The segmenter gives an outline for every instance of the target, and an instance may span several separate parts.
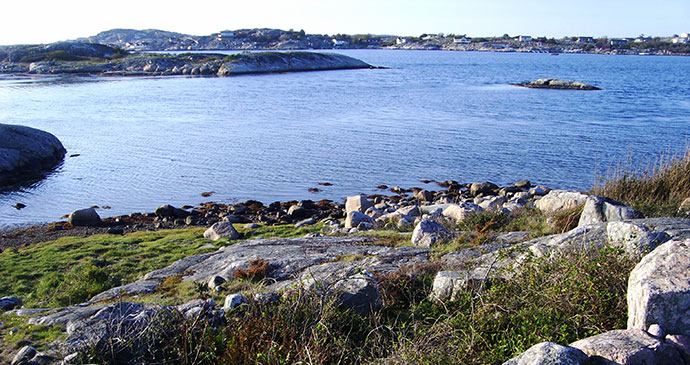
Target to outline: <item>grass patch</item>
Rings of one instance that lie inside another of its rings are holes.
[[[0,254],[0,277],[5,278],[0,283],[0,294],[21,297],[27,307],[43,307],[64,306],[84,302],[94,295],[112,287],[135,281],[147,272],[164,267],[177,260],[186,256],[212,251],[216,248],[201,247],[210,242],[202,237],[203,229],[193,228],[191,229],[151,232],[137,232],[126,236],[98,235],[85,238],[77,237],[67,237],[54,241],[41,243],[20,249],[8,249]]]
[[[29,340],[38,351],[43,351],[47,349],[47,344],[57,340],[64,340],[67,336],[59,326],[48,326],[27,324],[24,318],[13,315],[2,313],[0,316],[0,363],[10,363],[14,354],[21,346]]]
[[[634,166],[629,157],[624,164],[619,164],[605,179],[601,179],[592,191],[595,194],[618,200],[639,210],[647,217],[666,217],[678,215],[678,209],[683,200],[690,197],[690,147],[684,155],[667,157],[663,155],[656,160],[653,164]]]

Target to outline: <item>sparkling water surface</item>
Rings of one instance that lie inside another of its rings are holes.
[[[165,202],[178,206],[209,201],[230,202],[254,199],[269,203],[276,200],[325,199],[340,200],[351,194],[375,192],[377,184],[426,187],[419,179],[457,180],[461,182],[486,181],[505,184],[524,179],[554,188],[588,190],[599,175],[631,153],[638,160],[651,160],[663,153],[683,153],[690,130],[690,57],[673,57],[414,51],[365,50],[340,52],[389,69],[352,70],[225,77],[98,77],[94,76],[0,77],[0,123],[25,125],[49,131],[62,141],[70,156],[57,171],[31,188],[0,195],[0,226],[54,221],[74,210],[95,205],[112,207],[98,210],[102,217],[152,210]],[[572,91],[527,89],[508,85],[544,77],[579,80],[603,88],[599,91]],[[22,211],[12,208],[17,202],[27,205]],[[318,194],[307,191],[313,186],[324,190]],[[199,194],[212,191],[216,193],[207,199]],[[318,186],[318,182],[330,182],[334,186]]]

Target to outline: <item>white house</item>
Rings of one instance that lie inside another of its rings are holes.
[[[471,38],[466,37],[463,37],[459,38],[454,38],[454,43],[457,44],[470,44],[471,42]]]
[[[532,37],[531,36],[521,35],[517,37],[520,42],[530,42],[532,41]]]
[[[340,47],[345,47],[349,45],[349,42],[345,40],[342,40],[332,39],[333,46],[337,48]]]

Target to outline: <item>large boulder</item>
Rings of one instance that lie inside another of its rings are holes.
[[[232,223],[228,222],[218,222],[214,224],[204,232],[204,237],[215,241],[221,239],[221,238],[236,239],[240,238],[240,234],[235,229]]]
[[[94,208],[87,208],[72,212],[69,216],[68,220],[71,225],[75,226],[97,226],[102,222],[100,217]]]
[[[583,365],[589,363],[589,358],[582,350],[575,348],[561,345],[551,342],[543,342],[533,346],[518,356],[505,362],[503,365]]]
[[[652,336],[643,330],[635,329],[627,330],[615,330],[574,342],[570,346],[581,350],[597,363],[610,363],[605,360],[613,362],[615,364],[640,364],[655,365],[684,364],[683,360],[679,351],[673,345],[667,344],[660,340]]]
[[[414,229],[411,240],[415,246],[430,247],[435,243],[452,237],[452,232],[439,223],[429,219],[424,219]]]
[[[355,211],[365,213],[369,208],[375,205],[370,201],[363,195],[354,195],[356,196],[351,196],[346,199],[345,208],[346,214],[350,212]]]
[[[585,204],[588,196],[579,192],[562,190],[552,190],[547,194],[535,202],[535,206],[539,209],[548,214],[563,210],[575,208],[576,207]]]
[[[622,203],[608,198],[597,196],[589,196],[586,200],[578,225],[581,226],[607,222],[621,221],[631,219],[642,218],[642,214],[633,208],[629,207]]]
[[[47,132],[24,126],[0,124],[0,187],[25,175],[33,175],[50,170],[63,159],[66,152],[60,141],[53,135]]]
[[[373,218],[365,214],[358,211],[351,211],[347,213],[345,224],[345,228],[357,228],[360,224],[364,223],[369,224],[373,227],[375,223]]]
[[[658,324],[670,334],[690,335],[690,240],[684,241],[669,241],[661,245],[641,260],[632,271],[629,278],[627,298],[628,306],[628,329],[646,329],[652,324]]]

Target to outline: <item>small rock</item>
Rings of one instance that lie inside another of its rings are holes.
[[[22,303],[22,301],[20,298],[12,296],[5,296],[7,297],[0,298],[0,309],[1,309],[6,311],[15,309],[21,307]]]
[[[302,220],[295,224],[295,228],[299,228],[304,226],[313,225],[317,223],[316,219],[312,218],[307,218],[309,219]]]
[[[240,234],[238,233],[230,222],[218,222],[214,224],[204,232],[204,237],[208,239],[214,240],[218,240],[222,238],[228,238],[232,240],[240,238]]]
[[[428,220],[422,220],[414,229],[411,240],[415,246],[430,247],[437,242],[450,238],[452,234],[449,230],[439,223],[435,221],[426,219]]]
[[[211,290],[218,291],[220,286],[226,282],[226,279],[221,276],[217,275],[216,275],[214,276],[213,276],[209,279],[208,286]]]
[[[119,235],[123,235],[124,233],[124,229],[121,227],[109,227],[107,231],[108,234]]]
[[[531,184],[530,181],[526,180],[522,180],[515,183],[512,185],[519,189],[524,190],[531,188]]]
[[[654,324],[650,325],[647,331],[649,334],[657,338],[662,339],[666,336],[666,334],[663,329],[659,324]]]
[[[260,228],[260,225],[255,223],[249,223],[244,226],[245,229],[255,229]]]
[[[244,224],[250,223],[252,222],[248,219],[242,216],[238,215],[227,215],[221,220],[225,222]]]
[[[11,365],[15,365],[27,363],[32,360],[35,356],[37,352],[33,347],[29,346],[23,346],[17,353],[12,360]]]
[[[424,201],[429,202],[433,201],[434,197],[433,193],[427,190],[418,190],[414,195],[415,198],[421,201]]]
[[[259,293],[255,294],[254,299],[255,302],[259,304],[264,305],[274,303],[281,299],[281,295],[279,294],[274,292],[271,292],[267,293]]]
[[[227,296],[226,296],[223,309],[227,311],[245,303],[248,303],[247,299],[241,294],[231,294]]]
[[[303,218],[307,216],[308,214],[307,210],[302,206],[298,204],[294,205],[293,205],[288,209],[287,214],[295,218]]]
[[[71,225],[75,226],[97,226],[101,224],[101,219],[94,208],[87,208],[72,212],[69,216],[68,220]]]

